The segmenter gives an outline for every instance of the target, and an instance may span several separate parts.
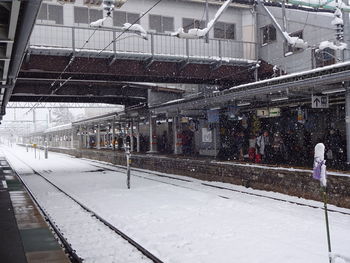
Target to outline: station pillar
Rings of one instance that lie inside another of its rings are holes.
[[[174,145],[173,150],[174,148],[174,154],[181,154],[182,152],[182,139],[181,134],[179,121],[179,117],[175,116],[177,117],[173,117],[173,134],[174,138],[173,139]]]
[[[88,146],[88,128],[86,127],[84,127],[83,132],[83,139],[84,137],[83,142],[84,142],[83,144],[83,148],[86,148],[87,150]]]
[[[156,118],[151,116],[150,114],[149,121],[149,131],[150,145],[150,149],[148,153],[156,153],[157,151],[157,141],[156,124]]]
[[[91,148],[90,145],[90,138],[91,140],[90,135],[90,127],[87,127],[87,148]],[[93,127],[92,128],[93,130]]]
[[[78,142],[77,143],[78,143],[77,147],[80,149],[82,149],[84,146],[84,131],[82,126],[79,126],[79,138]],[[75,145],[75,140],[77,140],[78,138],[76,137],[78,137],[74,129],[72,129],[73,134],[72,135],[72,148],[74,149],[76,144]]]
[[[133,152],[134,150],[134,135],[133,137],[134,133],[134,124],[133,119],[130,123],[130,152]]]
[[[346,115],[345,119],[346,133],[346,139],[347,157],[347,162],[350,163],[350,86],[348,82],[347,85],[345,95],[345,107]]]
[[[67,132],[63,131],[61,133],[61,147],[67,148],[66,143],[66,133]]]
[[[72,129],[72,132],[70,142],[70,148],[74,149],[74,141],[76,134],[75,136],[76,131],[73,127]],[[79,128],[79,131],[81,131],[81,128]]]
[[[122,135],[123,141],[123,146],[122,144],[121,149],[124,149],[126,145],[127,133],[127,129],[126,124],[127,126],[126,122],[122,122],[120,127]]]
[[[101,142],[100,129],[100,124],[97,125],[96,138],[96,147],[97,149],[101,149],[100,140]]]
[[[63,132],[61,131],[59,131],[58,135],[59,133],[58,137],[59,135],[59,140],[58,147],[61,147],[59,148],[63,147]]]
[[[114,116],[113,121],[111,126],[112,132],[112,146],[114,152],[116,148],[115,146],[116,142],[115,133],[115,118]]]
[[[140,133],[139,120],[136,125],[136,140],[137,146],[136,148],[137,152],[140,152]]]

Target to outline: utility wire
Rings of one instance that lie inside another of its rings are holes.
[[[120,39],[119,38],[123,35],[135,24],[161,2],[163,0],[159,0],[153,5],[127,28],[125,29],[115,38],[96,55],[92,59],[89,63],[83,64],[85,65],[78,69],[81,70],[85,68],[92,62],[96,60],[102,53],[104,51],[112,44],[118,40],[122,40],[126,38]],[[37,104],[32,107],[28,112],[29,112],[42,103],[44,103],[50,96],[55,94],[58,91],[68,82],[72,79],[72,77],[68,77],[70,78],[65,79],[57,88],[52,91],[50,95],[43,99],[44,97],[42,96]],[[70,61],[57,79],[52,83],[51,84],[51,88],[55,85],[57,81],[61,79],[62,76],[66,71],[70,65],[73,61],[71,59]],[[235,72],[235,74],[241,74],[255,69],[258,67],[251,66],[251,67]],[[232,77],[232,73],[217,79],[218,80],[223,80]],[[301,24],[303,24],[303,28],[305,28],[309,17],[309,11],[307,11],[307,16],[305,22]],[[82,50],[89,41],[95,32],[96,32],[97,28],[96,28],[92,35],[90,37],[84,44]],[[203,21],[203,19],[205,12],[203,12],[202,17],[200,21]],[[281,56],[281,57],[273,59],[275,60],[283,58],[285,56]],[[320,30],[322,29],[316,29],[316,31]]]
[[[77,70],[81,70],[85,68],[92,62],[96,60],[102,53],[104,51],[112,44],[115,42],[123,35],[135,24],[142,18],[147,14],[161,2],[164,0],[159,0],[154,4],[144,13],[137,19],[127,28],[125,29],[115,38],[106,46],[95,55],[89,63],[83,64],[85,65],[80,68]],[[57,88],[52,91],[50,95],[45,97],[45,99],[42,95],[38,103],[31,108],[28,112],[32,111],[33,109],[42,103],[44,103],[49,97],[53,95],[63,87],[72,77],[68,77],[70,78],[65,79]],[[60,77],[64,74],[65,70],[67,70],[69,66],[72,62],[70,61],[60,75]],[[84,45],[85,46],[91,38],[92,37],[92,35]],[[59,79],[59,78],[55,80],[55,84]],[[97,28],[96,28],[94,32],[96,32]],[[52,89],[53,85],[51,85]]]
[[[75,57],[72,55],[69,62],[68,63],[58,77],[50,84],[50,88],[54,88],[52,87],[60,80],[62,76],[66,71],[72,63],[74,61]],[[41,101],[43,98],[42,96],[29,110],[25,113],[26,115],[35,108],[40,105]],[[80,49],[80,50],[84,48],[89,42],[95,33],[96,33],[97,29],[97,27],[85,42],[81,48]]]
[[[303,24],[303,28],[302,30],[303,32],[307,24],[309,17],[310,11],[307,11],[307,15],[305,20],[304,23],[301,23],[297,21],[293,21],[293,22]],[[255,69],[257,68],[253,66],[246,69],[243,69],[239,71],[234,73],[235,74],[241,74]],[[217,79],[218,80],[222,80],[230,78],[234,74],[229,74],[227,75],[226,75]],[[276,57],[272,60],[269,61],[271,62],[276,61],[285,57],[283,54],[282,56]],[[312,31],[315,32],[324,29],[330,29],[326,27],[321,27],[323,28],[316,29]],[[327,34],[322,34],[323,37],[328,36],[334,35],[334,33],[331,33]],[[267,15],[261,14],[259,14],[265,16]],[[306,48],[309,49],[313,47],[311,47]],[[256,44],[259,45],[259,43]],[[310,3],[310,0],[309,1]]]

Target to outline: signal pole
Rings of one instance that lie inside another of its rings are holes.
[[[206,10],[206,26],[208,25],[209,21],[209,5],[208,0],[206,0],[206,8],[205,6]],[[206,36],[206,43],[209,43],[209,33],[207,33]]]

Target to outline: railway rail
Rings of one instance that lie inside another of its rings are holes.
[[[149,251],[127,235],[119,229],[100,216],[95,212],[91,209],[79,201],[60,187],[51,181],[42,174],[36,170],[30,165],[13,154],[11,152],[11,155],[24,164],[34,173],[30,175],[34,175],[51,187],[49,188],[54,189],[56,193],[64,196],[68,199],[69,209],[78,212],[71,207],[73,203],[85,212],[86,218],[82,218],[81,223],[82,224],[86,223],[87,220],[95,220],[94,224],[100,228],[105,228],[112,231],[114,235],[117,234],[121,238],[129,243],[129,246],[136,248],[140,252],[140,256],[144,259],[142,262],[146,262],[163,263],[163,262]],[[62,243],[72,262],[83,262],[85,259],[79,256],[79,253],[75,252],[74,245],[71,245],[66,237],[70,233],[62,233],[59,227],[55,222],[55,218],[52,217],[42,205],[41,201],[33,191],[32,191],[27,179],[24,179],[22,175],[14,169],[14,167],[9,160],[7,160],[11,167],[23,184],[30,194],[37,205],[44,215],[46,219],[52,227],[54,231],[57,235]],[[105,235],[103,238],[104,239],[108,238]],[[27,172],[25,176],[29,176]],[[108,233],[108,230],[103,233]],[[120,261],[124,263],[126,261]]]
[[[75,250],[73,249],[71,245],[64,237],[57,226],[56,225],[54,221],[49,215],[45,208],[42,207],[34,194],[30,189],[26,183],[22,179],[20,175],[13,168],[10,162],[6,159],[6,161],[9,165],[14,173],[15,173],[17,177],[21,182],[26,190],[29,194],[36,205],[39,209],[45,220],[48,224],[63,248],[65,252],[68,256],[71,262],[75,263],[79,263],[83,262],[82,258],[81,258],[77,255]]]

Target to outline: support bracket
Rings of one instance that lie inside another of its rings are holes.
[[[182,71],[186,66],[190,64],[189,60],[187,59],[188,60],[181,61],[179,64],[179,70]]]
[[[117,61],[117,57],[115,54],[110,61],[108,65],[110,66],[115,63],[116,59]]]
[[[26,54],[25,61],[27,63],[29,63],[30,58],[31,54],[31,49],[28,47]]]
[[[222,66],[223,66],[223,64],[222,60],[219,61],[211,64],[210,67],[211,71],[214,71],[218,69]]]
[[[145,69],[149,69],[152,65],[154,61],[155,61],[153,56],[151,57],[146,59],[144,63],[145,67]]]

